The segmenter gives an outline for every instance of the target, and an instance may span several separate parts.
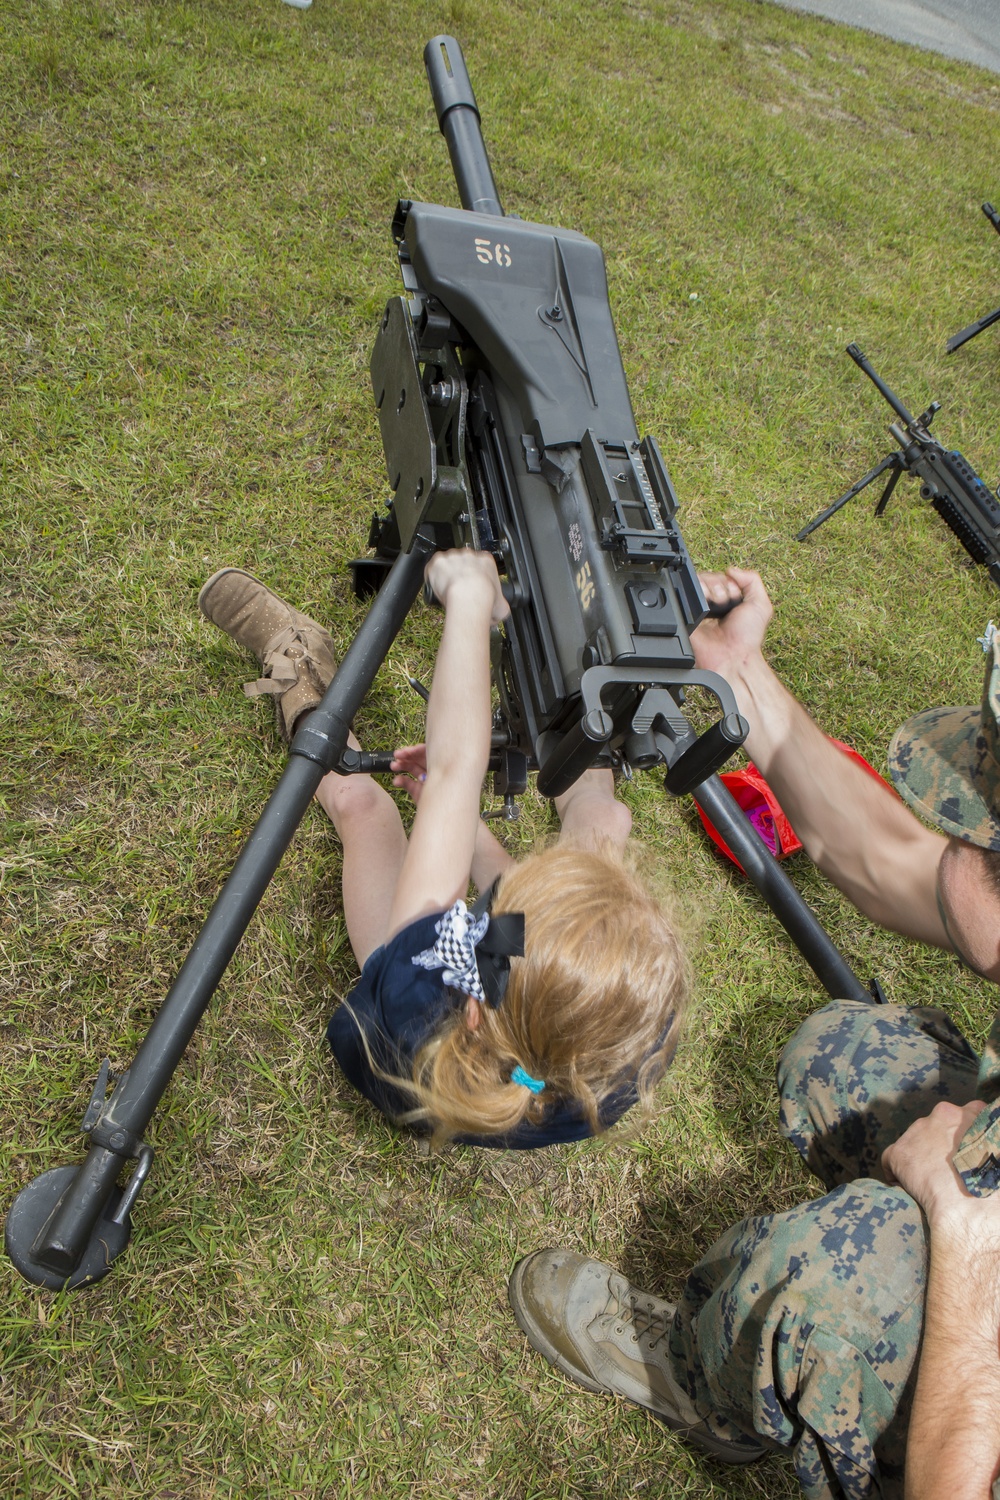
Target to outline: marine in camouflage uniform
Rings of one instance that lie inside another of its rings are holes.
[[[669,1352],[676,1378],[698,1407],[729,1419],[737,1428],[791,1450],[797,1475],[808,1500],[901,1496],[908,1420],[920,1342],[927,1261],[927,1241],[922,1211],[902,1189],[884,1184],[880,1153],[942,1098],[960,1104],[982,1095],[980,1060],[942,1011],[835,1001],[804,1022],[784,1050],[778,1068],[782,1130],[830,1192],[790,1213],[749,1218],[722,1237],[688,1277],[669,1338]]]
[[[791,1212],[749,1218],[721,1237],[689,1275],[675,1312],[599,1264],[568,1252],[540,1251],[515,1267],[510,1290],[516,1318],[536,1348],[582,1384],[630,1395],[728,1463],[750,1462],[774,1446],[789,1451],[808,1500],[902,1500],[908,1420],[918,1366],[928,1262],[927,1221],[912,1197],[884,1180],[881,1153],[940,1101],[987,1101],[952,1160],[972,1194],[991,1192],[1000,1184],[1000,1013],[981,1059],[942,1010],[835,1001],[806,1020],[783,1050],[778,1069],[782,1132],[829,1191]],[[926,820],[964,841],[1000,851],[1000,634],[988,632],[982,643],[988,654],[982,708],[942,708],[919,715],[897,732],[889,751],[890,770],[902,797]],[[638,1356],[625,1346],[638,1329],[650,1377],[646,1394],[633,1393],[616,1365],[615,1338],[623,1367]],[[607,1293],[607,1306],[589,1323],[577,1311],[575,1339],[563,1338],[589,1279],[591,1301]]]

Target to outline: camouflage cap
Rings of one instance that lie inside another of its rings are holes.
[[[1000,850],[1000,632],[990,626],[982,640],[988,656],[981,707],[944,707],[920,713],[897,730],[888,751],[889,768],[898,791],[912,808],[947,833],[987,849]]]

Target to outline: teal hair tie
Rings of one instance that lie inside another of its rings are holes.
[[[511,1081],[516,1084],[526,1087],[534,1094],[540,1094],[545,1088],[544,1081],[535,1079],[519,1065],[512,1070]]]

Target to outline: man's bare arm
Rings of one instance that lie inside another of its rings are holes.
[[[923,826],[895,795],[833,746],[801,704],[785,689],[762,655],[763,638],[773,610],[758,574],[732,567],[726,575],[701,575],[707,596],[721,600],[742,594],[743,602],[721,620],[706,620],[693,634],[697,664],[721,674],[731,685],[751,729],[746,748],[772,788],[810,857],[864,914],[883,926],[945,948],[950,947],[936,907],[937,867],[948,840]]]
[[[904,1500],[990,1500],[993,1482],[1000,1474],[1000,1194],[978,1199],[970,1195],[950,1161],[960,1141],[983,1106],[979,1100],[962,1107],[944,1101],[928,1116],[915,1122],[882,1156],[887,1179],[898,1182],[922,1207],[930,1230],[930,1265],[919,1368],[907,1439]]]

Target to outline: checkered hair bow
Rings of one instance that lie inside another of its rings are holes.
[[[429,970],[442,969],[445,983],[496,1009],[503,999],[509,975],[510,957],[524,955],[524,921],[522,913],[505,913],[493,918],[488,911],[470,912],[463,900],[458,900],[436,923],[437,938],[433,946],[412,957],[413,964]]]

